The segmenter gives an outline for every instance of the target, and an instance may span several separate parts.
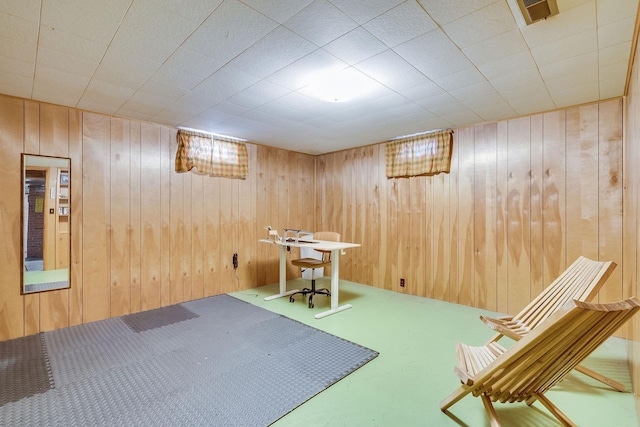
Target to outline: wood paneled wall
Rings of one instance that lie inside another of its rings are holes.
[[[173,173],[176,129],[9,97],[0,97],[0,153],[6,166],[0,172],[0,225],[2,232],[0,275],[0,339],[7,339],[278,281],[277,248],[256,242],[267,234],[263,226],[338,230],[345,240],[363,244],[342,258],[341,277],[359,283],[507,313],[517,312],[579,255],[614,260],[619,265],[599,295],[603,302],[630,296],[635,278],[623,281],[622,166],[622,100],[618,99],[504,121],[455,130],[451,174],[390,180],[385,177],[383,143],[316,157],[250,144],[250,175],[245,181]],[[68,157],[72,158],[72,289],[20,296],[20,152]],[[231,265],[232,253],[239,253],[240,267],[236,272]],[[300,274],[291,266],[289,278]]]
[[[603,260],[613,260],[619,265],[600,293],[600,301],[612,301],[631,295],[622,285],[622,132],[623,120],[622,99],[617,99],[525,117],[455,130],[451,173],[400,179],[386,179],[383,144],[347,150],[319,156],[317,160],[317,229],[339,230],[345,240],[362,243],[362,248],[347,251],[341,266],[341,278],[387,289],[508,313],[518,312],[561,272],[580,255]],[[405,288],[400,287],[400,278],[405,278]]]
[[[315,157],[249,144],[250,176],[244,180],[207,177],[190,173],[173,173],[177,130],[157,125],[84,112],[73,109],[4,96],[0,96],[0,157],[4,161],[0,173],[0,341],[35,333],[141,311],[208,296],[278,282],[278,253],[276,248],[256,242],[268,235],[263,226],[313,228],[315,220],[314,199]],[[71,289],[20,295],[21,244],[20,219],[21,183],[20,156],[21,152],[71,158],[71,222]],[[232,268],[232,254],[239,253],[239,269]],[[290,278],[300,273],[297,269],[290,269]]]
[[[638,166],[640,162],[640,74],[639,53],[636,47],[635,61],[632,67],[628,94],[626,98],[624,156],[624,208],[623,219],[624,241],[624,264],[623,285],[625,294],[629,294],[640,297],[640,286],[638,282],[638,266],[640,260],[640,170]],[[630,323],[629,358],[637,412],[640,417],[640,316],[635,316]]]

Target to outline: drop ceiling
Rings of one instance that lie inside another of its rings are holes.
[[[557,0],[559,14],[527,26],[515,0],[37,0],[1,0],[0,5],[0,93],[176,127],[182,126],[244,139],[257,143],[306,153],[317,154],[385,141],[394,137],[441,128],[451,128],[531,114],[623,95],[638,7],[638,0]],[[306,76],[319,70],[351,68],[372,84],[375,90],[358,98],[339,103],[320,101],[305,94]]]

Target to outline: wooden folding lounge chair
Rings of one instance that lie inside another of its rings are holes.
[[[607,304],[594,304],[577,301],[571,301],[558,310],[532,331],[507,350],[495,341],[477,348],[458,343],[457,349],[458,365],[454,370],[464,384],[441,402],[440,407],[444,412],[468,394],[481,398],[493,427],[500,425],[492,402],[510,403],[523,401],[530,405],[538,399],[563,425],[572,426],[576,425],[543,394],[554,386],[619,328],[626,321],[640,309],[640,300],[634,297],[623,301]]]
[[[479,316],[482,321],[497,332],[487,343],[495,342],[504,335],[516,341],[533,330],[547,318],[569,301],[574,300],[589,302],[595,297],[617,265],[612,261],[604,262],[594,261],[581,256],[572,264],[552,283],[548,287],[520,312],[514,316],[509,316],[494,318]],[[579,366],[575,369],[621,392],[625,391],[624,385],[605,376],[583,366]]]

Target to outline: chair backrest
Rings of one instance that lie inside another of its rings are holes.
[[[473,395],[487,393],[492,401],[511,402],[527,400],[545,392],[556,384],[618,329],[626,321],[640,309],[640,300],[634,297],[626,300],[608,304],[594,304],[572,300],[553,314],[537,328],[516,343],[473,377]]]
[[[569,301],[575,300],[588,302],[594,298],[617,265],[612,261],[603,262],[595,261],[581,256],[572,264],[541,293],[513,318],[525,325],[532,330],[555,312],[561,308]]]
[[[333,241],[339,242],[341,237],[340,233],[335,232],[331,231],[319,231],[314,233],[313,238],[314,240]],[[331,251],[321,250],[315,249],[319,252],[323,252],[323,261],[330,261],[330,255]]]

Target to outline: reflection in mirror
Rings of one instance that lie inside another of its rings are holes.
[[[23,275],[22,286],[22,294],[59,289],[69,288],[70,246],[70,159],[22,154],[23,189],[22,238]]]

